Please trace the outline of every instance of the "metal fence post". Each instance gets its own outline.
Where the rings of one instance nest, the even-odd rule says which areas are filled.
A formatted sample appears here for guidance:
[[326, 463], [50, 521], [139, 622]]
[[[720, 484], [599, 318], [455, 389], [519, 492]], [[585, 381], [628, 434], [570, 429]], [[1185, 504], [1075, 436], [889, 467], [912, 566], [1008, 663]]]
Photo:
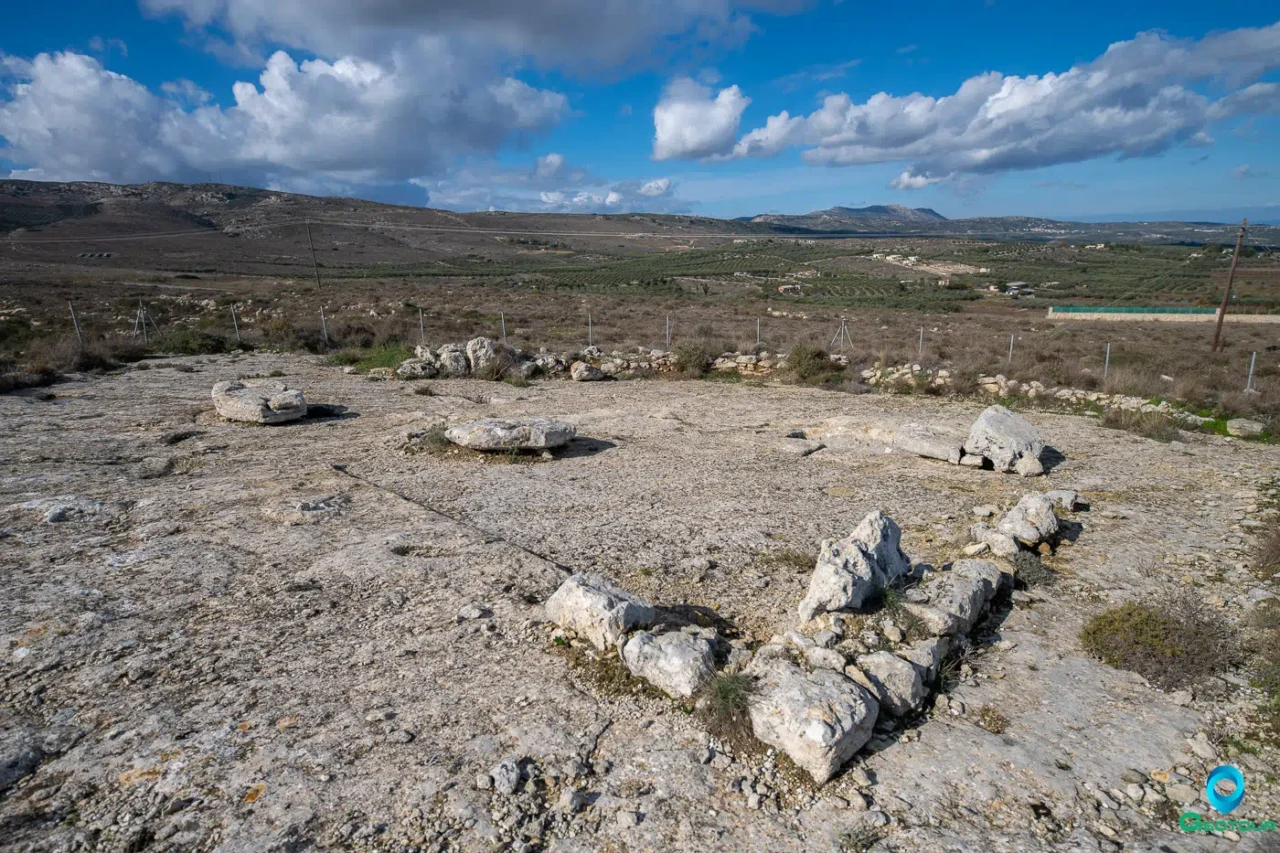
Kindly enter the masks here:
[[505, 325], [505, 313], [500, 311], [501, 331], [501, 340], [503, 345], [505, 346], [507, 341], [507, 337]]
[[81, 349], [84, 350], [84, 341], [82, 331], [75, 312], [73, 302], [69, 300], [70, 313], [79, 343]]
[[425, 332], [423, 312], [420, 306], [418, 310], [419, 317], [420, 345], [425, 346]]
[[330, 345], [329, 335], [327, 329], [327, 321], [323, 305], [321, 308], [322, 330], [323, 338], [326, 348]]
[[1254, 370], [1256, 362], [1256, 351], [1252, 353], [1247, 381], [1245, 392], [1252, 391], [1252, 379], [1254, 374]]
[[1008, 356], [1008, 361], [1011, 363], [1013, 355], [1015, 335], [1011, 334]]
[[593, 346], [593, 336], [592, 317], [590, 313], [588, 315], [588, 346]]
[[918, 358], [922, 358], [923, 348], [923, 343], [924, 329], [922, 326], [919, 331]]
[[1104, 364], [1104, 369], [1103, 380], [1105, 383], [1109, 370], [1109, 360], [1111, 345], [1109, 342], [1106, 346], [1106, 350]]
[[232, 305], [230, 309], [238, 345], [242, 344], [242, 340], [234, 305]]

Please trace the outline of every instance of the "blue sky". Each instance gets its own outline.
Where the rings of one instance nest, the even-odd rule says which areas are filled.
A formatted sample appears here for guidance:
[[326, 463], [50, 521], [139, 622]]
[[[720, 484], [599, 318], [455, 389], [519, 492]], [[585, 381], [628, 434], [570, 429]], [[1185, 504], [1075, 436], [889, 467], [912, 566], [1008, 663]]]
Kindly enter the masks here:
[[7, 10], [0, 50], [0, 174], [47, 180], [222, 180], [253, 185], [464, 209], [687, 212], [724, 217], [889, 203], [932, 207], [948, 217], [1015, 214], [1084, 218], [1169, 211], [1226, 219], [1244, 210], [1280, 213], [1280, 23], [1258, 3], [1241, 9], [1198, 3], [952, 1], [948, 3], [870, 4], [849, 0], [526, 0], [372, 0], [361, 5], [338, 0], [48, 0]]

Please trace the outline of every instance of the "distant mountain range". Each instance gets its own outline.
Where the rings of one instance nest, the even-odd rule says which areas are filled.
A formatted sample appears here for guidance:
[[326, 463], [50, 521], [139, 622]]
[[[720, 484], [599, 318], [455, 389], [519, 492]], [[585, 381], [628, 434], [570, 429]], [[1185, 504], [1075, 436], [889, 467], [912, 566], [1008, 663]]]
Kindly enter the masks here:
[[[911, 208], [900, 205], [875, 205], [857, 208], [839, 206], [806, 214], [766, 214], [740, 218], [736, 221], [792, 232], [809, 232], [827, 234], [945, 236], [1000, 240], [1140, 242], [1151, 243], [1233, 243], [1239, 226], [1230, 222], [1180, 221], [1173, 220], [1101, 221], [1077, 222], [1022, 216], [982, 217], [950, 219], [929, 208]], [[1280, 246], [1280, 226], [1250, 225], [1248, 243], [1259, 246]]]
[[800, 227], [818, 231], [841, 230], [852, 224], [867, 225], [877, 230], [902, 227], [931, 225], [949, 220], [930, 208], [912, 208], [894, 204], [854, 208], [839, 206], [803, 215], [765, 214], [752, 217], [743, 217], [738, 220], [758, 224], [781, 225], [791, 227]]
[[[612, 214], [558, 214], [539, 212], [477, 212], [465, 213], [334, 197], [316, 197], [220, 184], [153, 183], [127, 186], [86, 182], [64, 183], [0, 180], [0, 234], [8, 235], [5, 243], [58, 240], [114, 240], [164, 232], [166, 237], [209, 235], [217, 231], [231, 238], [241, 235], [288, 235], [307, 221], [395, 229], [428, 229], [420, 233], [446, 258], [464, 246], [492, 243], [486, 232], [503, 230], [536, 235], [604, 238], [608, 235], [667, 234], [676, 237], [778, 236], [823, 238], [915, 236], [1025, 241], [1234, 244], [1238, 224], [1190, 221], [1072, 222], [1021, 216], [950, 219], [929, 208], [912, 208], [900, 205], [839, 206], [802, 215], [766, 214], [729, 220], [695, 216], [636, 213]], [[1280, 226], [1250, 225], [1248, 243], [1258, 247], [1280, 247]], [[400, 245], [406, 238], [388, 236], [389, 245]], [[292, 247], [294, 237], [279, 237]]]

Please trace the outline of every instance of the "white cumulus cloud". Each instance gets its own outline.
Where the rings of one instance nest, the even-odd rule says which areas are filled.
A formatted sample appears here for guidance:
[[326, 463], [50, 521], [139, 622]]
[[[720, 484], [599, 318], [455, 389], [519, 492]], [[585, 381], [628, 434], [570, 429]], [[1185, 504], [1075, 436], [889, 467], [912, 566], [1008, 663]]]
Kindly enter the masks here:
[[653, 159], [704, 158], [727, 154], [732, 151], [739, 128], [742, 113], [750, 101], [736, 85], [721, 90], [713, 96], [711, 89], [688, 78], [677, 78], [668, 84], [654, 111], [655, 134], [653, 148]]
[[8, 142], [7, 158], [24, 166], [22, 174], [52, 180], [86, 179], [133, 182], [157, 179], [187, 179], [216, 170], [259, 185], [336, 181], [343, 183], [399, 181], [444, 170], [457, 155], [494, 151], [513, 136], [554, 126], [568, 106], [565, 96], [507, 77], [486, 77], [461, 63], [440, 44], [413, 54], [395, 56], [382, 63], [347, 57], [331, 62], [314, 58], [299, 63], [282, 50], [272, 54], [256, 83], [242, 81], [233, 85], [234, 107], [209, 106], [202, 90], [185, 80], [163, 85], [164, 98], [129, 78], [104, 69], [95, 58], [75, 53], [42, 54], [29, 62], [6, 56], [4, 65], [15, 80], [0, 105], [0, 136]]
[[[1280, 68], [1280, 23], [1268, 27], [1231, 30], [1193, 41], [1174, 39], [1153, 31], [1110, 46], [1100, 57], [1062, 72], [1022, 77], [990, 72], [965, 80], [953, 95], [937, 98], [917, 93], [900, 96], [882, 92], [858, 103], [845, 93], [826, 97], [819, 108], [805, 116], [781, 112], [739, 138], [727, 158], [768, 157], [798, 147], [809, 163], [840, 166], [892, 162], [911, 164], [892, 184], [900, 188], [919, 188], [957, 174], [987, 174], [1080, 161], [1102, 156], [1142, 157], [1179, 145], [1211, 145], [1210, 126], [1243, 115], [1280, 113], [1280, 83], [1265, 81], [1264, 76]], [[717, 135], [713, 146], [668, 146], [672, 156], [698, 157], [724, 153], [723, 136]], [[715, 123], [722, 134], [725, 122]]]

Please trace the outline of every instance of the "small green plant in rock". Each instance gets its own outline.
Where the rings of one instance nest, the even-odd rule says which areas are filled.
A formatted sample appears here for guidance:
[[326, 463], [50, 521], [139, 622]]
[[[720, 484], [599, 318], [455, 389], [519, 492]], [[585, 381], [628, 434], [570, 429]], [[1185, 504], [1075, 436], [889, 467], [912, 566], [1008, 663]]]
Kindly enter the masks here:
[[751, 749], [758, 747], [758, 742], [754, 738], [749, 715], [750, 699], [755, 687], [752, 677], [741, 674], [721, 674], [713, 677], [702, 690], [706, 701], [698, 704], [703, 708], [703, 721], [712, 735], [727, 742], [736, 749], [740, 747]]

